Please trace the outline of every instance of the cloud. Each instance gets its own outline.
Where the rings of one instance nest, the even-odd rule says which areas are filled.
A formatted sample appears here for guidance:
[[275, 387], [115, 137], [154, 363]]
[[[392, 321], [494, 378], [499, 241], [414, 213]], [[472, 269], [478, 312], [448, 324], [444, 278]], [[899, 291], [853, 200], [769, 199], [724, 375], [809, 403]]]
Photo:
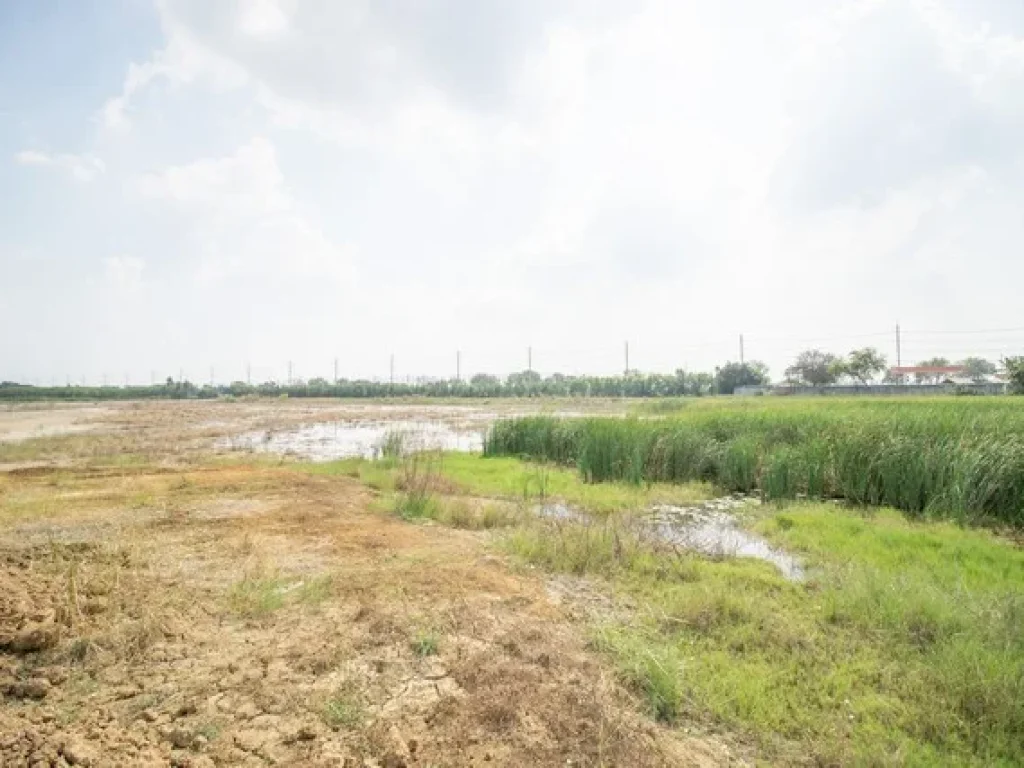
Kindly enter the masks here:
[[1003, 82], [997, 103], [986, 97], [990, 78], [1007, 76], [993, 58], [1001, 58], [1007, 47], [1002, 39], [980, 30], [968, 30], [933, 3], [888, 2], [860, 14], [838, 30], [832, 51], [818, 58], [819, 75], [798, 93], [795, 112], [800, 127], [775, 175], [776, 191], [789, 202], [822, 210], [851, 204], [878, 205], [891, 193], [952, 168], [997, 167], [1016, 152], [1017, 138], [1024, 123], [1006, 111], [1024, 109], [1024, 100], [1018, 95], [1024, 86], [1024, 56], [1017, 57], [1015, 81]]
[[140, 289], [143, 283], [143, 274], [146, 266], [143, 260], [134, 256], [120, 255], [105, 258], [103, 262], [104, 268], [104, 278], [116, 291], [122, 294], [134, 294]]
[[25, 150], [16, 153], [14, 157], [15, 161], [22, 165], [56, 168], [71, 174], [74, 179], [81, 182], [89, 182], [105, 172], [106, 168], [104, 162], [93, 154], [54, 154], [32, 150]]
[[[156, 0], [160, 38], [96, 99], [98, 129], [91, 157], [108, 159], [111, 181], [67, 231], [66, 253], [92, 246], [89, 265], [114, 252], [145, 253], [146, 290], [201, 307], [176, 323], [181, 338], [203, 337], [207, 356], [233, 355], [236, 339], [260, 331], [253, 345], [271, 356], [319, 355], [337, 341], [331, 329], [359, 327], [346, 358], [373, 369], [388, 348], [416, 372], [447, 371], [449, 347], [496, 371], [519, 366], [527, 344], [553, 367], [618, 371], [622, 337], [630, 338], [642, 368], [712, 367], [735, 353], [735, 337], [744, 332], [748, 351], [781, 371], [807, 335], [841, 338], [891, 327], [1010, 327], [1024, 268], [1010, 256], [1023, 237], [1024, 188], [1024, 16], [1014, 0], [796, 0], [683, 3], [672, 0], [525, 0], [521, 2], [318, 0]], [[258, 315], [270, 306], [274, 322], [260, 327]]]
[[199, 246], [201, 261], [196, 274], [203, 282], [217, 281], [241, 274], [256, 273], [281, 276], [314, 275], [345, 285], [352, 279], [351, 249], [334, 245], [310, 219], [285, 185], [273, 144], [265, 137], [255, 137], [228, 156], [204, 159], [146, 174], [139, 179], [135, 188], [143, 198], [167, 203], [184, 216], [190, 234]]
[[289, 16], [277, 0], [253, 0], [243, 5], [239, 10], [239, 26], [245, 34], [260, 38], [277, 37], [289, 28]]

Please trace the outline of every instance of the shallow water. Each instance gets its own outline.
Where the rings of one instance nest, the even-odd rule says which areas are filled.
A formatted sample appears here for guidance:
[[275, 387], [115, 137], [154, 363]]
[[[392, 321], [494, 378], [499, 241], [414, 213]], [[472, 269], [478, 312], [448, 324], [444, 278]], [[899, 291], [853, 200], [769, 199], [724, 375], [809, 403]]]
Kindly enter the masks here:
[[337, 459], [359, 457], [372, 459], [379, 457], [384, 439], [389, 433], [401, 433], [406, 450], [481, 451], [483, 444], [483, 429], [456, 429], [449, 423], [437, 421], [393, 420], [320, 423], [289, 430], [267, 430], [249, 433], [228, 439], [224, 446], [236, 450], [292, 455], [315, 461], [328, 461]]
[[670, 505], [658, 505], [652, 508], [649, 518], [650, 524], [660, 539], [669, 543], [714, 557], [742, 557], [759, 559], [774, 564], [787, 579], [798, 581], [804, 578], [804, 569], [797, 559], [781, 550], [774, 548], [764, 539], [740, 527], [737, 517], [728, 511], [752, 502], [747, 499], [728, 497], [689, 507], [682, 507]]
[[[731, 511], [756, 502], [756, 500], [742, 497], [725, 497], [686, 507], [670, 505], [656, 505], [640, 518], [643, 533], [651, 535], [659, 541], [714, 557], [739, 557], [759, 559], [774, 564], [788, 580], [801, 581], [804, 577], [804, 569], [796, 558], [772, 546], [762, 538], [740, 527], [737, 517]], [[536, 507], [537, 514], [556, 521], [587, 522], [593, 520], [583, 511], [561, 502], [551, 502]]]

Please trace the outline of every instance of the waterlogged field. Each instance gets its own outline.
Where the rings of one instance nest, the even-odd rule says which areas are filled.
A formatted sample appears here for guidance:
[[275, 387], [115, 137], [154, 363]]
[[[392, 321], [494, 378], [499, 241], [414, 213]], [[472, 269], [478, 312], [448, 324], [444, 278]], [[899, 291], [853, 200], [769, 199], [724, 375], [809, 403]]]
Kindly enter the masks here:
[[[644, 406], [630, 417], [621, 403], [543, 402], [480, 407], [274, 402], [121, 405], [83, 418], [89, 430], [0, 443], [0, 764], [127, 762], [205, 766], [266, 764], [419, 766], [1008, 765], [1024, 765], [1024, 558], [1019, 467], [1021, 406], [1009, 399], [771, 401], [723, 399]], [[293, 452], [290, 435], [374, 428], [391, 421], [372, 450], [326, 462], [331, 450], [292, 455], [247, 448], [248, 435], [266, 433]], [[409, 425], [426, 420], [490, 427], [485, 453], [424, 451]], [[740, 548], [702, 546], [706, 534], [724, 531]]]

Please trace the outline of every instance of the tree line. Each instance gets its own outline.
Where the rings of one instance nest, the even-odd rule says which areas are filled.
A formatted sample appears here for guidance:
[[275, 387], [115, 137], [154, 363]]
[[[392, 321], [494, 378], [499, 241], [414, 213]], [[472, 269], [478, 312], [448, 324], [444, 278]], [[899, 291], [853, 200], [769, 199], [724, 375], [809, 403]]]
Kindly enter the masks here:
[[[851, 383], [865, 385], [876, 383], [899, 384], [912, 383], [910, 378], [892, 371], [889, 367], [886, 357], [874, 347], [853, 350], [845, 356], [839, 356], [816, 349], [807, 350], [800, 353], [792, 365], [785, 369], [785, 383], [818, 386], [842, 383]], [[998, 365], [981, 357], [969, 357], [954, 363], [943, 357], [934, 357], [917, 362], [916, 367], [945, 368], [955, 365], [963, 368], [963, 376], [978, 384], [989, 381], [991, 376], [997, 373]], [[913, 384], [937, 384], [945, 382], [947, 376], [940, 372], [918, 372], [913, 375]], [[1002, 361], [1010, 374], [1013, 358]]]
[[653, 397], [704, 396], [715, 394], [731, 394], [738, 385], [745, 383], [768, 383], [767, 367], [759, 363], [737, 364], [729, 363], [712, 373], [677, 370], [671, 374], [631, 372], [618, 376], [576, 376], [557, 373], [545, 377], [534, 371], [516, 372], [503, 377], [482, 373], [465, 380], [434, 380], [411, 383], [340, 379], [336, 381], [319, 378], [287, 383], [271, 381], [253, 384], [241, 381], [215, 385], [168, 379], [162, 384], [134, 386], [82, 386], [76, 385], [43, 387], [10, 382], [0, 382], [0, 400], [119, 400], [142, 399], [210, 399], [227, 396], [376, 398], [393, 397], [448, 397], [485, 398], [551, 396], [580, 397]]
[[[201, 384], [168, 378], [161, 384], [130, 386], [60, 386], [42, 387], [8, 381], [0, 382], [0, 400], [128, 400], [151, 399], [212, 399], [220, 397], [323, 397], [358, 398], [415, 397], [492, 398], [546, 396], [583, 397], [695, 397], [734, 393], [739, 387], [770, 385], [769, 369], [762, 361], [727, 362], [712, 373], [677, 370], [671, 374], [631, 372], [617, 376], [576, 376], [557, 373], [545, 376], [529, 369], [502, 377], [481, 372], [464, 381], [459, 379], [396, 383], [362, 380], [312, 378], [307, 381], [284, 383], [270, 381], [256, 384], [239, 381], [221, 385]], [[884, 383], [908, 383], [890, 374], [886, 359], [877, 349], [868, 347], [840, 356], [814, 349], [802, 351], [785, 371], [784, 383], [819, 386], [848, 382], [866, 385], [880, 380]], [[968, 377], [981, 383], [997, 371], [997, 366], [988, 360], [972, 357], [959, 362]], [[1024, 357], [1012, 357], [1002, 361], [1012, 389], [1024, 393]], [[917, 374], [915, 383], [942, 383], [941, 374]], [[919, 366], [946, 367], [951, 363], [942, 357], [919, 362]]]

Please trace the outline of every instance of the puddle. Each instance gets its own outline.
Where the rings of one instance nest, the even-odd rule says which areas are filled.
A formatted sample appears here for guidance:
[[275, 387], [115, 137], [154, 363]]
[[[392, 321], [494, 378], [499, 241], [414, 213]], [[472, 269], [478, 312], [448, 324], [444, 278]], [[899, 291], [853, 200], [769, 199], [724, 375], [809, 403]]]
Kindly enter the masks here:
[[[692, 506], [654, 505], [640, 520], [643, 531], [662, 542], [701, 553], [711, 557], [740, 557], [760, 559], [776, 566], [786, 579], [800, 582], [804, 577], [804, 569], [796, 558], [772, 546], [764, 539], [740, 527], [739, 522], [733, 511], [750, 504], [758, 503], [756, 499], [741, 497], [723, 497]], [[576, 522], [588, 522], [592, 520], [584, 511], [561, 502], [552, 502], [535, 507], [536, 514], [555, 521]]]
[[696, 506], [684, 507], [669, 505], [657, 505], [650, 510], [648, 522], [661, 540], [714, 557], [743, 557], [759, 559], [774, 564], [788, 580], [799, 581], [804, 578], [804, 570], [796, 558], [771, 546], [764, 539], [740, 527], [736, 516], [728, 511], [756, 502], [742, 497], [727, 497], [722, 499], [712, 500]]
[[359, 457], [371, 459], [379, 458], [385, 437], [392, 433], [401, 433], [406, 451], [437, 450], [473, 452], [483, 450], [483, 430], [458, 430], [448, 423], [435, 421], [418, 421], [384, 420], [370, 421], [321, 423], [288, 430], [267, 430], [249, 433], [227, 439], [221, 443], [221, 447], [254, 452], [292, 455], [315, 461], [328, 461], [337, 459]]
[[558, 521], [585, 522], [591, 519], [586, 513], [563, 502], [555, 501], [536, 506], [533, 511], [542, 517]]

